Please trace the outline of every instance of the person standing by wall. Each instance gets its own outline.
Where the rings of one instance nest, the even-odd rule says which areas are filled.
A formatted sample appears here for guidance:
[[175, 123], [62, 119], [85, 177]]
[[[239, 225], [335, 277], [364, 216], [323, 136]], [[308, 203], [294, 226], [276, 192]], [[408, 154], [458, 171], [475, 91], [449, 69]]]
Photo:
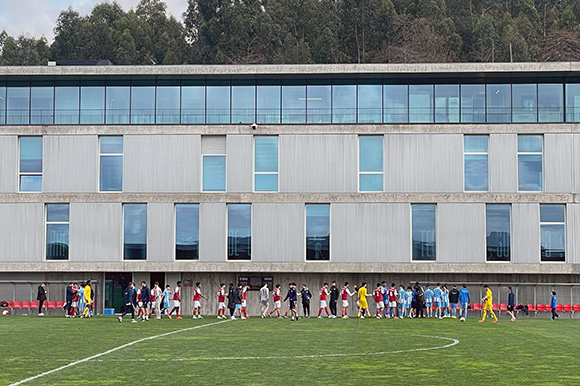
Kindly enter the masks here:
[[449, 292], [449, 298], [451, 313], [451, 317], [453, 318], [457, 318], [457, 311], [459, 300], [459, 290], [458, 290], [456, 285], [453, 285], [451, 290]]
[[339, 291], [336, 285], [336, 281], [331, 281], [331, 286], [329, 290], [330, 294], [330, 303], [329, 301], [330, 310], [334, 318], [338, 317], [337, 316], [337, 304], [339, 297]]
[[118, 317], [118, 320], [121, 324], [123, 317], [129, 313], [131, 313], [132, 324], [137, 322], [134, 318], [135, 314], [136, 302], [136, 297], [135, 284], [131, 281], [128, 286], [124, 291], [125, 305], [124, 311], [121, 316]]
[[38, 316], [44, 316], [44, 313], [42, 312], [42, 308], [44, 305], [44, 303], [47, 299], [47, 295], [46, 295], [48, 291], [46, 289], [47, 283], [42, 283], [42, 284], [38, 286], [37, 301], [38, 299], [39, 305], [38, 312]]
[[85, 308], [83, 314], [84, 318], [92, 316], [92, 289], [90, 280], [86, 280], [88, 281], [85, 283], [84, 294], [84, 298]]
[[557, 303], [556, 292], [554, 291], [551, 292], [552, 296], [551, 299], [551, 303], [552, 315], [551, 320], [554, 320], [559, 319], [559, 316], [556, 311], [557, 305]]
[[508, 285], [508, 295], [507, 312], [511, 317], [510, 322], [515, 322], [516, 318], [514, 314], [515, 302], [515, 296], [513, 292], [512, 291], [512, 287]]
[[65, 317], [69, 318], [71, 316], [71, 312], [72, 304], [74, 297], [74, 285], [72, 281], [67, 287], [66, 290], [66, 294], [65, 299], [66, 303], [65, 308]]
[[160, 287], [159, 286], [159, 282], [155, 282], [154, 286], [152, 290], [152, 298], [154, 297], [155, 301], [153, 307], [156, 315], [155, 319], [159, 320], [160, 318], [161, 320], [162, 297], [163, 293]]
[[232, 320], [236, 320], [235, 316], [238, 312], [238, 316], [242, 319], [246, 319], [246, 318], [242, 313], [242, 295], [243, 285], [240, 283], [238, 283], [238, 288], [234, 288], [233, 299], [235, 309], [234, 313], [231, 317]]
[[228, 308], [230, 313], [230, 317], [234, 317], [235, 307], [234, 296], [235, 292], [235, 288], [233, 284], [234, 283], [229, 283], [228, 296], [227, 294], [228, 302]]
[[481, 323], [485, 322], [487, 312], [489, 312], [492, 316], [494, 320], [493, 323], [497, 323], [499, 321], [493, 310], [492, 306], [493, 304], [493, 297], [492, 292], [488, 285], [484, 285], [485, 296], [482, 300], [485, 304], [484, 303], [484, 308], [482, 318], [482, 319], [478, 321]]
[[296, 308], [297, 299], [296, 284], [294, 283], [290, 283], [289, 289], [284, 301], [289, 300], [289, 308], [291, 312], [291, 320], [293, 321], [297, 321], [298, 319], [297, 306]]
[[465, 284], [463, 284], [461, 290], [459, 291], [460, 317], [467, 318], [469, 304], [471, 301], [470, 297], [470, 293]]
[[269, 290], [266, 282], [260, 290], [260, 295], [261, 313], [261, 317], [265, 319], [269, 306]]
[[141, 308], [142, 316], [142, 321], [144, 322], [149, 320], [149, 309], [151, 301], [151, 297], [150, 290], [145, 281], [141, 281], [141, 300], [142, 304]]
[[310, 302], [312, 295], [311, 291], [310, 291], [306, 285], [307, 284], [303, 284], [302, 289], [300, 295], [302, 299], [303, 311], [303, 317], [308, 318], [310, 317]]

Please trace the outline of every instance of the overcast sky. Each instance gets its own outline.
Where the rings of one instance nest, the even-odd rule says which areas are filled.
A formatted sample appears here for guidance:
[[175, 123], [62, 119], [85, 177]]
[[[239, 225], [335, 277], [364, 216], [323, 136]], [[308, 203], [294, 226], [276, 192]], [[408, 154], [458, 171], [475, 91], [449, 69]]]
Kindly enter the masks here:
[[[28, 33], [33, 36], [38, 38], [44, 35], [51, 44], [54, 37], [53, 28], [60, 12], [65, 9], [70, 5], [82, 15], [88, 14], [96, 3], [106, 2], [103, 0], [0, 0], [0, 32], [3, 28], [11, 35], [16, 37], [24, 33]], [[165, 0], [167, 7], [169, 13], [175, 16], [178, 20], [182, 20], [182, 13], [187, 9], [187, 0]], [[125, 11], [135, 7], [140, 0], [116, 0], [122, 6]], [[113, 0], [105, 0], [108, 2], [113, 2]]]

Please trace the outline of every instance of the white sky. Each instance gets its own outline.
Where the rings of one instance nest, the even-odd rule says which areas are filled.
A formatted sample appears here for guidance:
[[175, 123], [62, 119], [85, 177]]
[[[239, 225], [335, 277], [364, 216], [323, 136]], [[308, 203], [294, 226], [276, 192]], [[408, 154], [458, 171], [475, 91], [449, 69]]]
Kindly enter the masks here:
[[[89, 14], [95, 4], [105, 2], [113, 2], [113, 0], [0, 0], [0, 31], [4, 29], [11, 35], [17, 37], [22, 34], [29, 34], [37, 38], [45, 36], [51, 44], [54, 37], [53, 29], [59, 14], [70, 5], [82, 15]], [[174, 15], [177, 20], [182, 20], [182, 15], [185, 11], [187, 7], [187, 0], [165, 0], [168, 13]], [[116, 0], [125, 11], [135, 7], [139, 2], [139, 0]]]

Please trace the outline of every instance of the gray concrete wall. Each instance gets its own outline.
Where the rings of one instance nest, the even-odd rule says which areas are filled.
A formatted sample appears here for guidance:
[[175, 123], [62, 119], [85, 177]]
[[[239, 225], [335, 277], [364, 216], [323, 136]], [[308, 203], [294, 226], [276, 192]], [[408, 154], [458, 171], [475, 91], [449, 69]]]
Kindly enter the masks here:
[[122, 224], [123, 213], [121, 204], [113, 203], [71, 203], [70, 208], [69, 245], [69, 260], [81, 262], [103, 262], [107, 261], [118, 262], [122, 261], [122, 237], [123, 233]]
[[226, 158], [227, 182], [227, 192], [252, 192], [253, 188], [253, 136], [249, 135], [227, 135], [227, 154]]
[[253, 246], [252, 255], [252, 261], [260, 262], [262, 261], [297, 262], [301, 262], [305, 261], [305, 205], [298, 203], [257, 203], [253, 205], [253, 218], [252, 241]]
[[217, 262], [222, 262], [226, 260], [227, 246], [227, 209], [226, 204], [220, 203], [200, 203], [199, 218], [200, 230], [199, 235], [200, 239], [199, 244], [199, 257], [200, 261]]
[[504, 134], [498, 135], [491, 134], [489, 144], [489, 188], [490, 192], [515, 192], [518, 190], [517, 167], [517, 134]]
[[17, 192], [19, 188], [18, 186], [19, 156], [19, 149], [18, 151], [19, 141], [17, 136], [0, 136], [0, 193], [12, 193]]
[[44, 242], [45, 236], [44, 209], [44, 205], [40, 203], [34, 204], [0, 204], [0, 243], [3, 247], [0, 250], [0, 262], [42, 262], [44, 259]]
[[462, 261], [468, 263], [483, 263], [486, 259], [485, 204], [456, 204], [444, 203], [437, 206], [437, 223], [438, 227], [437, 231], [438, 237], [437, 262], [455, 262]]
[[544, 134], [544, 182], [545, 184], [544, 191], [548, 193], [568, 193], [573, 192], [573, 173], [575, 164], [573, 161], [573, 134]]
[[539, 204], [528, 203], [524, 204], [520, 203], [512, 205], [511, 216], [511, 229], [512, 257], [511, 261], [514, 263], [539, 263], [540, 257]]
[[173, 261], [175, 256], [175, 208], [173, 203], [148, 203], [147, 240], [147, 259], [150, 261]]

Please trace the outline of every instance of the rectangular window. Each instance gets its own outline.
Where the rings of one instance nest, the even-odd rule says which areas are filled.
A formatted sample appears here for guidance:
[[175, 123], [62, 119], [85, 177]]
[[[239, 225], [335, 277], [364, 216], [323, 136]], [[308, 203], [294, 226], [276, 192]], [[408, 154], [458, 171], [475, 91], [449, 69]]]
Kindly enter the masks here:
[[433, 122], [434, 118], [433, 101], [433, 85], [409, 85], [409, 122], [414, 123], [420, 123]]
[[43, 137], [20, 137], [20, 151], [19, 174], [19, 190], [22, 192], [38, 192], [42, 191], [43, 152]]
[[436, 204], [412, 204], [412, 259], [421, 261], [436, 261]]
[[181, 123], [188, 124], [194, 124], [205, 123], [206, 99], [205, 93], [206, 91], [204, 86], [198, 85], [192, 85], [188, 86], [183, 86], [181, 90]]
[[206, 117], [207, 123], [222, 124], [230, 124], [230, 85], [217, 85], [215, 86], [207, 86], [206, 90], [207, 100], [207, 108]]
[[256, 88], [254, 85], [234, 85], [232, 88], [232, 118], [231, 120], [232, 124], [241, 124], [246, 123], [246, 124], [255, 122], [255, 108], [256, 96], [255, 98]]
[[166, 86], [158, 86], [156, 93], [156, 123], [161, 124], [180, 124], [180, 86], [168, 85]]
[[459, 122], [460, 109], [459, 102], [459, 85], [435, 85], [435, 122], [441, 122], [445, 123], [452, 122], [454, 123]]
[[542, 185], [543, 177], [542, 179], [543, 164], [542, 160], [543, 156], [543, 135], [518, 135], [518, 191], [542, 191], [543, 183]]
[[228, 204], [228, 260], [251, 260], [251, 212], [252, 208], [251, 204]]
[[333, 123], [356, 123], [356, 108], [357, 104], [356, 87], [355, 85], [338, 85], [336, 84], [332, 86], [332, 103]]
[[284, 85], [282, 88], [282, 123], [306, 123], [306, 85]]
[[409, 121], [408, 112], [408, 85], [383, 85], [384, 105], [384, 123], [406, 123]]
[[565, 236], [565, 214], [566, 206], [562, 204], [540, 204], [540, 222], [541, 244], [540, 253], [541, 251], [541, 261], [552, 262], [565, 262], [566, 237]]
[[580, 122], [580, 84], [566, 84], [566, 122]]
[[362, 84], [358, 86], [358, 123], [382, 123], [382, 85], [378, 84]]
[[62, 86], [60, 87], [55, 87], [55, 124], [79, 124], [79, 115], [80, 111], [79, 107], [80, 101], [79, 94], [80, 88], [77, 86]]
[[80, 90], [81, 94], [80, 115], [80, 124], [104, 124], [105, 118], [105, 86], [83, 86]]
[[175, 260], [199, 260], [199, 204], [175, 204]]
[[487, 106], [487, 122], [495, 123], [510, 122], [511, 120], [511, 84], [489, 84], [486, 86]]
[[6, 121], [6, 89], [7, 88], [2, 85], [0, 85], [0, 125], [4, 125]]
[[489, 137], [486, 135], [464, 135], [464, 187], [465, 191], [488, 191], [488, 160], [489, 154], [488, 147]]
[[31, 98], [30, 105], [30, 124], [40, 124], [42, 125], [53, 124], [54, 92], [54, 87], [47, 87], [37, 86], [31, 88], [30, 97]]
[[46, 204], [46, 260], [68, 260], [69, 256], [69, 204]]
[[487, 261], [510, 261], [511, 257], [510, 238], [511, 229], [510, 212], [511, 208], [509, 204], [486, 204], [486, 235]]
[[538, 117], [537, 114], [537, 84], [512, 84], [512, 101], [513, 115], [512, 122], [537, 122]]
[[466, 123], [474, 123], [485, 122], [485, 85], [481, 84], [466, 84], [461, 86], [461, 122]]
[[203, 167], [202, 190], [207, 192], [210, 191], [226, 191], [226, 136], [202, 136], [201, 146], [202, 150], [202, 161]]
[[24, 86], [20, 87], [7, 87], [7, 125], [25, 125], [29, 124], [30, 94], [30, 87]]
[[155, 123], [155, 86], [136, 86], [131, 87], [131, 124], [151, 124]]
[[126, 204], [123, 206], [124, 212], [123, 222], [124, 230], [124, 247], [123, 256], [124, 260], [146, 260], [147, 254], [147, 204]]
[[130, 104], [130, 86], [107, 86], [106, 91], [106, 124], [129, 124]]
[[383, 191], [383, 135], [377, 136], [359, 136], [359, 191]]
[[307, 85], [307, 123], [331, 123], [331, 85]]
[[260, 136], [255, 138], [255, 143], [254, 174], [254, 191], [278, 191], [278, 136]]
[[538, 98], [539, 122], [563, 122], [563, 84], [538, 84]]
[[278, 124], [280, 123], [281, 103], [281, 85], [259, 85], [257, 88], [257, 123], [271, 123]]
[[330, 204], [306, 204], [306, 260], [330, 260]]
[[113, 191], [118, 192], [122, 191], [123, 173], [123, 136], [103, 136], [99, 138], [100, 157], [100, 161], [99, 165], [100, 169], [99, 176], [99, 190], [104, 192]]

